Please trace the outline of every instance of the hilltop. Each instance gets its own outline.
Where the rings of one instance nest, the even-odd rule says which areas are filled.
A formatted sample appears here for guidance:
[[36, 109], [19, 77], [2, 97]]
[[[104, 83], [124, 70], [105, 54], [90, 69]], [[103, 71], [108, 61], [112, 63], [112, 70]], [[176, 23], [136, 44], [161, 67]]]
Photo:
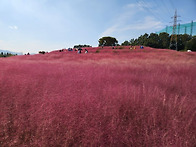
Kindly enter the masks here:
[[196, 52], [178, 52], [173, 50], [157, 49], [146, 47], [140, 49], [138, 45], [135, 50], [131, 50], [127, 47], [120, 46], [117, 50], [110, 47], [85, 48], [90, 52], [79, 54], [75, 51], [59, 50], [43, 54], [15, 56], [7, 58], [0, 58], [0, 116], [0, 146], [103, 146], [191, 146], [195, 146], [195, 129], [196, 124], [195, 120], [196, 96], [195, 88], [196, 84]]

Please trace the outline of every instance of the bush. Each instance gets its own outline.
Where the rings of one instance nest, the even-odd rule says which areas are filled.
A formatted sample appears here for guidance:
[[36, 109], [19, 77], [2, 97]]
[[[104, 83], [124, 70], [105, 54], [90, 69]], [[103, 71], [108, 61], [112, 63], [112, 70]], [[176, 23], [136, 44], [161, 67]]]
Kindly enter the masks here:
[[8, 57], [15, 56], [13, 54], [9, 53], [3, 54], [5, 53], [1, 52], [0, 57]]
[[100, 49], [99, 49], [95, 51], [97, 52], [95, 53], [100, 53]]
[[85, 45], [79, 45], [81, 44], [77, 45], [73, 45], [75, 46], [72, 48], [77, 48], [88, 47], [92, 47], [92, 46], [84, 44]]
[[116, 49], [124, 49], [124, 47], [122, 46], [119, 47], [119, 48]]
[[45, 54], [45, 51], [39, 51], [39, 54]]
[[196, 51], [196, 36], [193, 37], [193, 38], [186, 43], [186, 45], [185, 49], [187, 50]]

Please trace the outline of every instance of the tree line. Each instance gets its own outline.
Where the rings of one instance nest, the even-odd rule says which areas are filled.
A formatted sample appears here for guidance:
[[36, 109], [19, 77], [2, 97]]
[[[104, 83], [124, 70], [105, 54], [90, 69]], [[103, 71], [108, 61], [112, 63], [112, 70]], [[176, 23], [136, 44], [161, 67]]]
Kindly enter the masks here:
[[[130, 41], [125, 41], [120, 45], [140, 45], [147, 46], [155, 48], [166, 49], [170, 49], [168, 48], [175, 49], [171, 47], [170, 48], [170, 43], [171, 37], [168, 33], [164, 32], [159, 34], [153, 33], [150, 34], [150, 35], [146, 33], [135, 39], [131, 39]], [[180, 50], [189, 50], [196, 51], [196, 36], [191, 36], [187, 34], [179, 34], [181, 35], [177, 35], [177, 49]]]
[[17, 55], [18, 54], [14, 54], [1, 52], [0, 57], [8, 57]]
[[[140, 45], [147, 46], [155, 48], [166, 49], [175, 49], [171, 47], [170, 48], [170, 44], [171, 36], [167, 33], [164, 32], [159, 34], [154, 33], [148, 34], [146, 33], [135, 39], [131, 39], [130, 41], [125, 41], [120, 45], [125, 46], [126, 46], [133, 45], [131, 46]], [[196, 51], [196, 36], [191, 36], [187, 34], [179, 34], [181, 35], [177, 35], [177, 49], [180, 50], [189, 50]], [[118, 41], [116, 38], [108, 36], [109, 37], [103, 37], [98, 40], [99, 44], [99, 46], [119, 46]]]

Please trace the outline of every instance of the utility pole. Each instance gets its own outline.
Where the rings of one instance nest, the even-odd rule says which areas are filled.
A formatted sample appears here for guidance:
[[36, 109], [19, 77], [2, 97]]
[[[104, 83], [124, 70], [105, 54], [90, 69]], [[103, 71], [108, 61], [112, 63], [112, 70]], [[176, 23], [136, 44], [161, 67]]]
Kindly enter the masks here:
[[183, 34], [187, 34], [187, 26], [185, 26], [185, 33]]
[[190, 36], [192, 36], [193, 28], [193, 20], [191, 23], [191, 27]]
[[177, 17], [180, 17], [178, 16], [177, 15], [177, 10], [175, 10], [175, 13], [173, 17], [170, 18], [173, 18], [173, 31], [171, 36], [170, 45], [170, 49], [173, 49], [177, 50], [177, 34], [176, 30], [177, 26]]
[[178, 25], [178, 36], [180, 33], [180, 22]]

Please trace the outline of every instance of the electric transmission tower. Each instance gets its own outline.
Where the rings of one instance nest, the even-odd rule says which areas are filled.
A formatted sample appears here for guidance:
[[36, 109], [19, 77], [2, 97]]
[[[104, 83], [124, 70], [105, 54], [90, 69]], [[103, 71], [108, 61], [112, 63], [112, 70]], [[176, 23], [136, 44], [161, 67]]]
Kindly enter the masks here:
[[177, 16], [177, 10], [175, 10], [175, 13], [173, 17], [170, 18], [173, 18], [173, 31], [171, 37], [170, 44], [170, 48], [173, 49], [177, 50], [177, 20], [178, 22], [177, 18], [181, 16]]

